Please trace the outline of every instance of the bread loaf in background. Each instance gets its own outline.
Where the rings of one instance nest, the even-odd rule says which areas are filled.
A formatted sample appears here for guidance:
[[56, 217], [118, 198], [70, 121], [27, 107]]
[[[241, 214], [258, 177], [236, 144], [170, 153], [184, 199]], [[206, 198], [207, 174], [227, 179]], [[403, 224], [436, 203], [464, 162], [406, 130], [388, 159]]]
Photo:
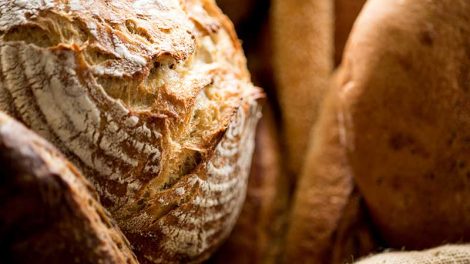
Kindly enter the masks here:
[[255, 126], [259, 117], [259, 109], [256, 99], [262, 95], [251, 83], [244, 56], [232, 25], [216, 6], [214, 0], [162, 1], [6, 1], [0, 1], [2, 12], [0, 19], [0, 107], [57, 146], [95, 185], [103, 203], [113, 216], [130, 241], [141, 263], [199, 262], [206, 259], [231, 231], [243, 204], [253, 148]]
[[46, 141], [7, 115], [0, 113], [0, 165], [2, 169], [0, 185], [0, 240], [1, 248], [0, 258], [2, 263], [134, 263], [138, 263], [136, 258], [130, 249], [129, 243], [110, 216], [98, 201], [96, 192], [90, 184], [73, 165], [68, 162], [57, 150]]
[[[319, 107], [318, 118], [311, 128], [308, 141], [304, 144], [307, 148], [292, 200], [288, 231], [285, 246], [285, 262], [314, 263], [342, 263], [371, 252], [375, 249], [375, 243], [361, 195], [355, 188], [347, 162], [342, 133], [339, 123], [341, 118], [338, 92], [341, 84], [339, 79], [327, 74], [322, 77], [326, 80], [325, 87], [325, 98], [312, 104], [311, 108]], [[326, 42], [317, 44], [330, 45], [334, 52], [336, 65], [341, 59], [344, 45], [352, 27], [354, 20], [365, 1], [360, 0], [348, 1], [336, 0], [334, 4], [334, 43]], [[312, 61], [325, 59], [325, 54], [317, 54], [312, 50], [317, 47], [311, 46], [307, 49], [312, 53]], [[309, 73], [305, 72], [301, 80], [313, 78], [314, 72]], [[310, 24], [310, 27], [325, 26], [319, 22]]]
[[333, 69], [334, 35], [334, 0], [272, 0], [271, 24], [273, 47], [273, 62], [277, 93], [282, 115], [283, 141], [286, 148], [286, 162], [289, 172], [295, 178], [302, 168], [309, 139], [310, 131], [317, 117], [319, 105]]
[[386, 244], [383, 246], [411, 249], [425, 248], [446, 243], [470, 241], [470, 37], [470, 2], [462, 0], [424, 1], [369, 0], [355, 24], [344, 55], [341, 94], [341, 126], [347, 151], [347, 160], [359, 189], [364, 197], [377, 231]]
[[[344, 131], [341, 126], [343, 117], [340, 108], [338, 93], [340, 85], [338, 78], [331, 81], [331, 87], [321, 107], [318, 120], [312, 132], [311, 138], [314, 139], [309, 146], [305, 164], [292, 201], [288, 230], [285, 243], [285, 263], [343, 263], [344, 257], [357, 256], [369, 252], [374, 248], [372, 236], [366, 228], [362, 228], [359, 219], [362, 213], [359, 202], [359, 197], [354, 191], [354, 184], [350, 167], [347, 161], [347, 155], [344, 143]], [[364, 239], [358, 239], [352, 248], [347, 245], [352, 237], [356, 237], [357, 232], [362, 232]], [[353, 226], [357, 228], [348, 228]]]

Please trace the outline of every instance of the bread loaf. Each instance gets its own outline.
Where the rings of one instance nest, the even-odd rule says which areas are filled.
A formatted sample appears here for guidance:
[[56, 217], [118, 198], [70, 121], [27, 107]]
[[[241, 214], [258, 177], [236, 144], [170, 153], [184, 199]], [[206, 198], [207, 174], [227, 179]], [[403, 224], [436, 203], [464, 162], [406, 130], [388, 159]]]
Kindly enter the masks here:
[[0, 165], [2, 169], [0, 185], [0, 225], [1, 263], [8, 263], [138, 263], [136, 258], [130, 249], [129, 243], [109, 215], [98, 202], [96, 193], [86, 179], [50, 144], [5, 114], [0, 113]]
[[[344, 132], [340, 126], [343, 116], [341, 115], [338, 95], [339, 81], [335, 78], [327, 95], [322, 105], [318, 120], [311, 134], [313, 140], [308, 148], [305, 165], [302, 172], [293, 198], [289, 220], [289, 225], [285, 245], [285, 263], [342, 263], [342, 257], [347, 254], [339, 252], [334, 255], [334, 247], [352, 254], [357, 252], [349, 252], [345, 249], [348, 237], [354, 237], [354, 232], [359, 230], [351, 230], [346, 226], [353, 225], [361, 215], [359, 204], [355, 201], [354, 186], [350, 167], [347, 162], [346, 149], [344, 145]], [[359, 253], [370, 250], [370, 243], [359, 241], [355, 248]], [[367, 249], [360, 250], [363, 247]]]
[[470, 241], [470, 71], [470, 2], [463, 0], [425, 1], [369, 0], [353, 28], [344, 56], [341, 95], [344, 137], [348, 153], [348, 162], [358, 186], [365, 199], [376, 227], [387, 246], [411, 249], [432, 247], [444, 243]]
[[317, 118], [318, 108], [332, 72], [333, 66], [334, 39], [333, 35], [334, 19], [334, 0], [274, 0], [272, 4], [272, 25], [273, 57], [274, 73], [282, 116], [283, 138], [287, 149], [286, 160], [289, 172], [296, 177], [301, 170], [307, 147], [311, 128]]
[[256, 100], [261, 92], [251, 84], [244, 56], [232, 25], [216, 6], [213, 0], [125, 1], [2, 1], [0, 3], [2, 14], [0, 18], [0, 58], [1, 62], [0, 107], [56, 145], [95, 185], [104, 205], [109, 210], [129, 239], [141, 263], [198, 262], [204, 260], [230, 232], [240, 211], [245, 196], [247, 179], [253, 148], [254, 130], [259, 112]]

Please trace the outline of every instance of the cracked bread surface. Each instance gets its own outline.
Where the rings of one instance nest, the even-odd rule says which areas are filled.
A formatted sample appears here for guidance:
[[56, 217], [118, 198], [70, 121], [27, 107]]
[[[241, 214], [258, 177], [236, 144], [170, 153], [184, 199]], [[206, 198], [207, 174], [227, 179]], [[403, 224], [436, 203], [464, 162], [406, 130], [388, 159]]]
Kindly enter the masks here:
[[96, 187], [104, 205], [108, 208], [130, 240], [141, 262], [146, 263], [189, 261], [203, 261], [229, 233], [239, 212], [245, 196], [247, 175], [251, 161], [254, 131], [259, 112], [256, 100], [261, 92], [251, 84], [244, 56], [231, 24], [211, 0], [164, 1], [142, 0], [137, 1], [0, 1], [0, 109], [9, 113], [60, 148], [74, 164], [78, 166]]

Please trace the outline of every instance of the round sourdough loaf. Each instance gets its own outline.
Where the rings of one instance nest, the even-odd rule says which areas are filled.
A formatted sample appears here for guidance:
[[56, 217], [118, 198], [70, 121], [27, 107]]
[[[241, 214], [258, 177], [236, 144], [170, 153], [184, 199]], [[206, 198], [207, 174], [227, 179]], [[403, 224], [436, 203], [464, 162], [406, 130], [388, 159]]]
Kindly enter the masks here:
[[230, 232], [240, 211], [245, 196], [247, 179], [253, 148], [254, 129], [260, 113], [256, 100], [262, 94], [251, 83], [244, 55], [231, 23], [220, 11], [212, 0], [66, 1], [1, 1], [0, 32], [0, 107], [56, 145], [95, 185], [104, 205], [112, 214], [129, 239], [141, 263], [203, 261]]
[[129, 243], [106, 211], [97, 200], [97, 195], [88, 181], [66, 160], [64, 156], [45, 140], [41, 138], [10, 117], [0, 112], [0, 164], [1, 168], [0, 195], [0, 239], [2, 247], [1, 260], [5, 263], [42, 263], [46, 264], [61, 263], [138, 263], [136, 257], [131, 251]]

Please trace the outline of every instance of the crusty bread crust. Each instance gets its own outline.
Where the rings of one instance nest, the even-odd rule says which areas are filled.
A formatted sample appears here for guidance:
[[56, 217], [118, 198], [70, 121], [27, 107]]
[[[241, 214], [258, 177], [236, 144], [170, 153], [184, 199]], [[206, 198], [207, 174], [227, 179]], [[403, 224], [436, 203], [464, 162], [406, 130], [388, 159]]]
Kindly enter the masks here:
[[460, 242], [470, 240], [470, 57], [470, 2], [461, 0], [426, 1], [369, 0], [356, 22], [345, 52], [343, 84], [341, 89], [346, 143], [348, 150], [348, 160], [358, 186], [366, 201], [374, 222], [383, 238], [391, 247], [422, 248], [449, 242]]
[[130, 248], [129, 243], [110, 216], [97, 200], [97, 194], [87, 180], [52, 146], [45, 140], [41, 138], [7, 115], [0, 113], [0, 165], [2, 169], [0, 189], [0, 227], [1, 257], [2, 263], [139, 263]]
[[256, 100], [261, 94], [251, 83], [243, 53], [230, 22], [220, 11], [212, 0], [164, 1], [104, 1], [0, 1], [2, 8], [0, 20], [0, 56], [1, 62], [0, 107], [59, 147], [85, 174], [95, 185], [104, 203], [133, 244], [141, 262], [154, 262], [202, 261], [228, 235], [242, 206], [253, 147], [254, 130], [259, 112]]
[[246, 199], [242, 211], [230, 236], [213, 257], [211, 263], [237, 264], [242, 263], [276, 263], [280, 257], [287, 214], [289, 187], [288, 180], [282, 166], [280, 142], [274, 117], [269, 106], [263, 106], [263, 116], [260, 121], [256, 135], [256, 145], [249, 179]]

